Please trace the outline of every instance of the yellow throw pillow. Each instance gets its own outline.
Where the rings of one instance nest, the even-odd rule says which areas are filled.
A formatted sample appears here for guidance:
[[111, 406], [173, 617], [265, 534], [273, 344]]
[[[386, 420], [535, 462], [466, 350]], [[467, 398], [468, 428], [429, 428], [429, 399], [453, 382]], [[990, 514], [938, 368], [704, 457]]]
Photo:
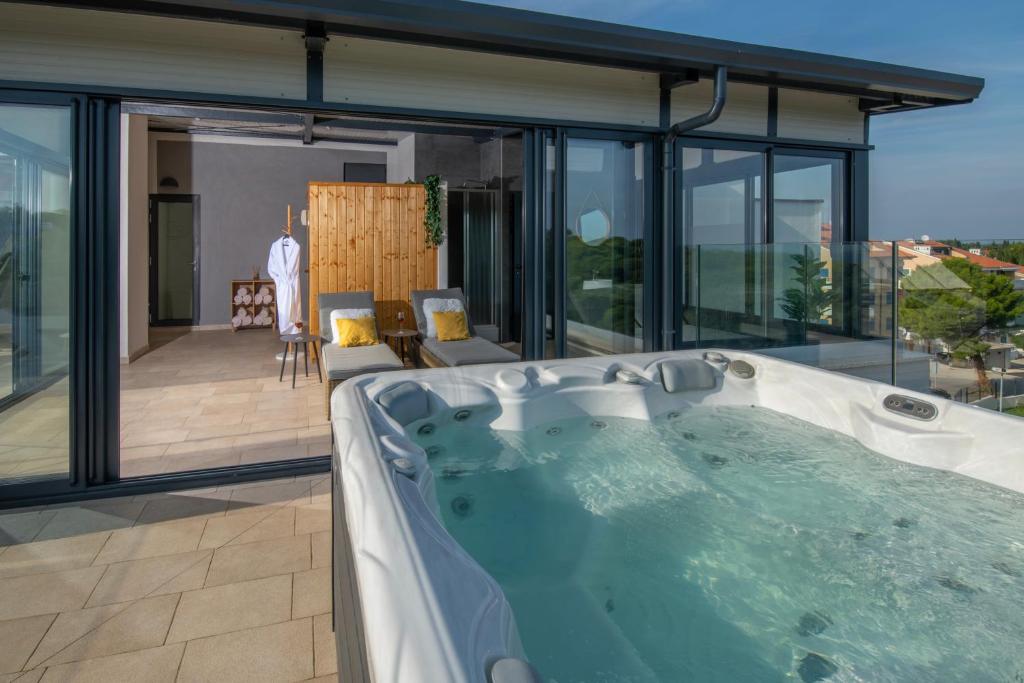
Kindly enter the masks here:
[[437, 339], [442, 342], [447, 341], [465, 340], [470, 338], [467, 319], [465, 311], [437, 311], [432, 313], [437, 332]]
[[337, 318], [335, 322], [337, 333], [338, 345], [342, 347], [352, 347], [374, 345], [378, 343], [375, 322], [375, 318], [370, 316], [351, 319]]

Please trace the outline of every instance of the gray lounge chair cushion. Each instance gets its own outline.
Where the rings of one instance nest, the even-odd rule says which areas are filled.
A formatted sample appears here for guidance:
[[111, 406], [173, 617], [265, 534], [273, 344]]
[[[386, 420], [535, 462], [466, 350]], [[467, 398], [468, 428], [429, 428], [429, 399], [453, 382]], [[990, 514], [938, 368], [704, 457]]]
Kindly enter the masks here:
[[355, 376], [368, 373], [403, 369], [404, 365], [391, 348], [386, 344], [378, 344], [370, 346], [346, 347], [341, 347], [335, 344], [325, 342], [321, 345], [324, 368], [330, 380], [345, 380]]
[[[354, 292], [322, 293], [318, 295], [318, 302], [320, 326], [320, 336], [329, 342], [333, 339], [334, 333], [331, 325], [330, 316], [331, 311], [339, 309], [370, 309], [376, 311], [374, 304], [373, 292]], [[381, 339], [381, 335], [379, 322], [375, 315], [375, 321], [378, 339]]]
[[518, 355], [480, 337], [473, 337], [466, 340], [441, 342], [435, 339], [423, 339], [422, 346], [444, 364], [451, 367], [482, 364], [516, 362], [520, 360]]
[[411, 291], [411, 302], [418, 330], [423, 337], [427, 337], [427, 326], [425, 314], [423, 308], [423, 302], [427, 299], [435, 298], [446, 299], [458, 299], [462, 304], [467, 316], [467, 324], [471, 335], [476, 335], [472, 322], [469, 318], [468, 308], [462, 290], [458, 288], [450, 288], [448, 289]]
[[701, 359], [670, 360], [660, 364], [662, 382], [666, 392], [671, 393], [686, 391], [714, 389], [716, 385], [716, 376], [714, 370], [710, 364]]

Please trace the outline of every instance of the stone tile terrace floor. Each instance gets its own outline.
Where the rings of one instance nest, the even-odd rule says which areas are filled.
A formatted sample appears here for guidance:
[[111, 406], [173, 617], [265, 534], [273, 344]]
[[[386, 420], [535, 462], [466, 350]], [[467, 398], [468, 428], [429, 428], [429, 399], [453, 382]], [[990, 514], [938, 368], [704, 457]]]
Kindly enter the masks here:
[[217, 683], [269, 681], [336, 680], [335, 640], [331, 629], [330, 480], [329, 474], [203, 489], [0, 511], [0, 682], [71, 681], [213, 681]]

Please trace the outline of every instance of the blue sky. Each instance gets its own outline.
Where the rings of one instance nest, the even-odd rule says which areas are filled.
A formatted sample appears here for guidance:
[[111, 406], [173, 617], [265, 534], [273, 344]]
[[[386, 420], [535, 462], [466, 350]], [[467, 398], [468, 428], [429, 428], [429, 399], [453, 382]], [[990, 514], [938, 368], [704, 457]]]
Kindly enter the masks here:
[[738, 0], [730, 2], [704, 0], [490, 0], [497, 4], [734, 40], [876, 60], [983, 77], [987, 82], [980, 99], [969, 105], [875, 117], [872, 121], [871, 200], [871, 238], [920, 236], [974, 238], [1024, 238], [1024, 0], [977, 0], [970, 2], [943, 0], [863, 0], [859, 2]]

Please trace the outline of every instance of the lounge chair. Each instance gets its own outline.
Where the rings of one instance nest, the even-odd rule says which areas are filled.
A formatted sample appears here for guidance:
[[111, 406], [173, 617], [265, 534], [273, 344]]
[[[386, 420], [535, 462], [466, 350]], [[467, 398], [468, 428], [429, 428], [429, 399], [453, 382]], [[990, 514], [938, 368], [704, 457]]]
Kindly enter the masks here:
[[325, 384], [327, 417], [330, 418], [330, 399], [333, 389], [343, 381], [362, 374], [403, 369], [404, 365], [388, 344], [383, 341], [379, 324], [375, 317], [378, 339], [382, 342], [372, 346], [342, 347], [333, 342], [333, 328], [330, 317], [332, 311], [339, 309], [366, 309], [375, 310], [372, 292], [347, 292], [343, 293], [323, 293], [318, 295], [318, 301], [320, 328], [320, 354], [327, 377]]
[[[464, 296], [460, 288], [412, 291], [411, 296], [413, 310], [420, 336], [420, 357], [423, 363], [432, 367], [451, 367], [495, 363], [515, 362], [520, 360], [518, 355], [480, 336], [469, 319]], [[434, 338], [428, 337], [427, 330], [426, 315], [423, 308], [424, 301], [432, 298], [461, 300], [463, 309], [467, 312], [467, 323], [471, 337], [465, 340], [441, 342]]]

